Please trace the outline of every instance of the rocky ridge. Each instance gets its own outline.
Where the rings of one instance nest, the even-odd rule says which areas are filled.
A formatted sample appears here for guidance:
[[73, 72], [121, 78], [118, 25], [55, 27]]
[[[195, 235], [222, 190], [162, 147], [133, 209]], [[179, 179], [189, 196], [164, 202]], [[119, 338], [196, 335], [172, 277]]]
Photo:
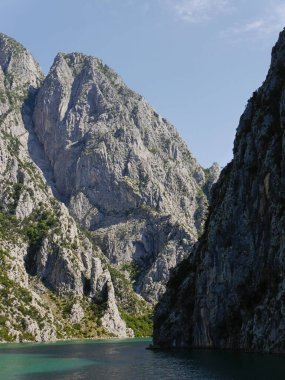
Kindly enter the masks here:
[[[51, 167], [35, 134], [31, 116], [34, 105], [35, 97], [44, 77], [39, 67], [27, 50], [11, 38], [1, 34], [0, 39], [0, 198], [0, 260], [1, 264], [0, 279], [1, 308], [0, 315], [0, 341], [43, 340], [51, 340], [74, 337], [87, 337], [110, 336], [126, 337], [133, 334], [121, 317], [115, 295], [108, 262], [102, 253], [78, 227], [65, 206], [53, 196], [57, 191], [53, 181]], [[144, 308], [140, 307], [137, 311], [138, 315]]]
[[45, 340], [80, 337], [116, 336], [149, 335], [151, 326], [150, 317], [151, 307], [144, 299], [154, 303], [162, 296], [170, 269], [188, 255], [202, 229], [207, 207], [207, 194], [217, 175], [217, 166], [204, 171], [189, 152], [173, 127], [150, 107], [142, 97], [132, 92], [112, 70], [97, 59], [77, 53], [58, 54], [46, 79], [29, 52], [14, 40], [0, 33], [0, 232], [1, 252], [0, 292], [2, 301], [0, 315], [0, 341]]
[[204, 233], [197, 244], [192, 255], [179, 266], [168, 283], [167, 290], [156, 310], [154, 326], [154, 343], [162, 347], [179, 346], [209, 347], [240, 350], [285, 353], [285, 329], [284, 237], [285, 219], [284, 199], [285, 189], [285, 152], [284, 148], [285, 82], [285, 31], [282, 31], [272, 53], [271, 65], [266, 79], [261, 87], [251, 97], [237, 129], [234, 145], [234, 158], [224, 169], [217, 184], [213, 188], [211, 205]]
[[217, 178], [219, 171], [215, 165], [207, 172], [197, 163], [173, 127], [150, 107], [144, 98], [129, 89], [118, 75], [99, 59], [78, 53], [65, 54], [61, 53], [56, 57], [53, 65], [37, 95], [33, 118], [36, 133], [44, 147], [45, 153], [52, 166], [56, 188], [62, 196], [71, 213], [79, 224], [91, 231], [93, 240], [100, 248], [106, 257], [119, 269], [135, 275], [135, 290], [150, 302], [156, 302], [164, 292], [170, 269], [188, 255], [202, 228], [207, 209], [207, 198], [205, 194]]

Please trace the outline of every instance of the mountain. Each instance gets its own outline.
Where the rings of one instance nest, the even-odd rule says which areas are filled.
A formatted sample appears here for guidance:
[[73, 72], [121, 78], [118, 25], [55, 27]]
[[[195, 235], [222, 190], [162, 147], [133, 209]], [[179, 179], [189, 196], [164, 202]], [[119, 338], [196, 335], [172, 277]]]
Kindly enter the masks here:
[[261, 87], [252, 95], [242, 116], [237, 130], [234, 145], [234, 158], [224, 169], [217, 184], [213, 188], [209, 216], [206, 222], [204, 233], [195, 247], [193, 254], [178, 267], [168, 283], [167, 290], [156, 310], [154, 326], [154, 343], [163, 347], [178, 346], [211, 347], [215, 348], [270, 352], [285, 352], [285, 285], [284, 281], [285, 261], [285, 243], [284, 239], [285, 221], [285, 150], [284, 146], [285, 114], [285, 29], [272, 51], [271, 65], [266, 79]]
[[207, 208], [206, 190], [217, 178], [219, 171], [215, 165], [206, 172], [195, 160], [173, 126], [155, 112], [142, 97], [129, 89], [118, 75], [98, 59], [77, 53], [67, 54], [59, 53], [55, 60], [37, 95], [33, 116], [35, 131], [44, 148], [45, 155], [51, 164], [56, 188], [75, 219], [79, 224], [90, 231], [93, 240], [100, 248], [106, 257], [118, 268], [133, 278], [136, 291], [149, 301], [155, 303], [162, 295], [169, 277], [169, 270], [188, 255], [202, 228]]
[[[150, 312], [150, 308], [133, 292], [130, 285], [120, 279], [100, 250], [77, 225], [64, 204], [58, 200], [60, 195], [54, 185], [52, 168], [35, 133], [32, 116], [36, 96], [44, 77], [38, 65], [29, 53], [13, 39], [1, 34], [0, 39], [0, 222], [0, 260], [1, 264], [0, 279], [1, 308], [0, 315], [0, 341], [43, 340], [50, 340], [74, 337], [118, 336], [125, 337], [133, 334], [121, 317], [119, 310], [127, 313], [130, 309], [140, 319]], [[114, 283], [114, 277], [124, 297], [115, 296]]]
[[58, 54], [46, 78], [31, 54], [21, 45], [4, 34], [0, 34], [0, 291], [1, 299], [0, 322], [0, 341], [48, 340], [108, 336], [124, 337], [151, 334], [151, 304], [161, 297], [171, 268], [188, 255], [202, 228], [207, 208], [207, 194], [218, 173], [216, 165], [205, 171], [191, 155], [173, 127], [152, 110], [144, 99], [127, 88], [116, 74], [99, 60], [78, 53]]

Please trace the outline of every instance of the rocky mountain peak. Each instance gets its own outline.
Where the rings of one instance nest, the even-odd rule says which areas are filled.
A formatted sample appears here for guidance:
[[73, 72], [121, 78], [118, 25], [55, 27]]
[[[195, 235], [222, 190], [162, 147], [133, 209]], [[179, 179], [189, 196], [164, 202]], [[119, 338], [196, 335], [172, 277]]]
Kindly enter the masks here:
[[19, 43], [15, 40], [1, 33], [0, 36], [0, 64], [2, 71], [2, 73], [5, 77], [5, 82], [9, 89], [13, 91], [22, 92], [26, 91], [30, 87], [36, 88], [40, 85], [43, 75], [39, 66], [30, 53]]
[[212, 170], [206, 171], [198, 164], [173, 126], [150, 106], [143, 97], [130, 90], [116, 73], [99, 59], [79, 53], [58, 53], [48, 75], [44, 78], [38, 65], [29, 52], [14, 40], [1, 34], [0, 41], [0, 240], [0, 261], [5, 263], [5, 271], [0, 273], [0, 296], [7, 301], [0, 310], [0, 315], [7, 319], [8, 325], [2, 326], [0, 320], [0, 340], [16, 340], [27, 339], [46, 340], [71, 337], [129, 336], [133, 334], [122, 317], [133, 326], [135, 333], [145, 335], [150, 333], [150, 313], [152, 306], [162, 296], [171, 269], [189, 255], [198, 235], [202, 233], [208, 202], [207, 193], [213, 182]]
[[[77, 221], [92, 232], [94, 240], [101, 248], [106, 256], [120, 268], [127, 265], [136, 267], [136, 289], [148, 299], [154, 301], [161, 296], [171, 268], [190, 252], [191, 248], [202, 228], [207, 206], [206, 185], [209, 189], [215, 180], [212, 171], [208, 172], [208, 181], [206, 173], [193, 157], [173, 126], [165, 119], [158, 115], [145, 99], [128, 88], [117, 74], [99, 59], [78, 53], [59, 53], [37, 96], [33, 117], [36, 133], [44, 147], [46, 155], [52, 166], [56, 187], [66, 200], [66, 204]], [[159, 236], [155, 242], [154, 230]]]
[[[0, 341], [43, 340], [52, 340], [69, 337], [128, 336], [133, 334], [121, 317], [118, 307], [119, 302], [114, 287], [115, 274], [112, 279], [109, 269], [110, 264], [98, 247], [94, 246], [88, 238], [78, 227], [64, 204], [60, 200], [60, 195], [54, 183], [51, 165], [35, 132], [31, 117], [38, 88], [42, 82], [43, 76], [38, 65], [28, 51], [15, 41], [2, 34], [0, 40], [0, 183], [0, 290], [1, 306]], [[147, 304], [137, 298], [129, 283], [125, 283], [120, 286], [128, 296], [128, 301], [120, 303], [121, 308], [126, 309], [127, 302], [132, 302], [137, 314], [149, 312]]]

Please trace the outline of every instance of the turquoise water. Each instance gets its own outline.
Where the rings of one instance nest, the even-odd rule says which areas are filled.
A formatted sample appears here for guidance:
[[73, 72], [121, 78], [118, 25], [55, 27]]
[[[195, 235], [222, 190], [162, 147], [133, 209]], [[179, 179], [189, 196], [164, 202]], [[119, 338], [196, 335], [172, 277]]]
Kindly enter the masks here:
[[39, 344], [0, 345], [0, 379], [11, 380], [74, 380], [92, 379], [109, 380], [113, 379], [120, 380], [148, 380], [152, 379], [165, 380], [182, 380], [186, 379], [199, 380], [285, 380], [285, 357], [276, 355], [246, 354], [229, 352], [207, 351], [199, 350], [174, 352], [152, 351], [144, 349], [149, 345], [150, 340], [142, 340], [130, 339], [128, 340], [68, 342], [61, 343]]

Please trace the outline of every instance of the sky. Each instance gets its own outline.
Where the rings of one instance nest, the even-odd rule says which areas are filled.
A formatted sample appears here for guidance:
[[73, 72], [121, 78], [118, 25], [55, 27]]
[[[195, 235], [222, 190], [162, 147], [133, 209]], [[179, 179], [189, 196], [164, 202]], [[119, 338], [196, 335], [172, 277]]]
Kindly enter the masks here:
[[250, 96], [263, 82], [269, 67], [271, 50], [285, 24], [285, 1], [275, 0], [80, 0], [0, 0], [0, 31], [7, 34], [21, 42], [32, 53], [43, 69], [47, 73], [57, 52], [77, 51], [98, 57], [120, 74], [128, 86], [145, 97], [154, 108], [174, 125], [201, 165], [208, 168], [215, 160], [223, 167], [231, 160], [233, 143], [236, 129], [241, 115]]

